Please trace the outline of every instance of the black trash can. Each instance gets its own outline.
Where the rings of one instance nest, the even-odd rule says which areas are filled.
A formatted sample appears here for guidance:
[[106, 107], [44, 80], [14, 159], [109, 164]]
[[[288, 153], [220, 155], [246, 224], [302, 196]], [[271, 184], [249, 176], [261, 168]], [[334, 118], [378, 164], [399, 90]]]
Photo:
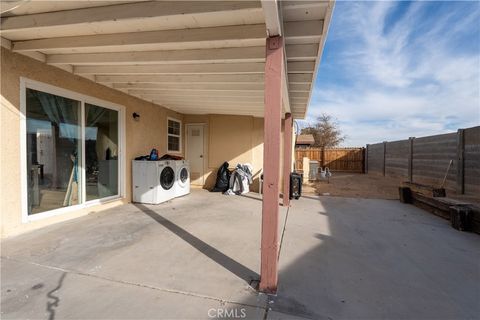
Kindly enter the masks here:
[[412, 196], [411, 189], [408, 187], [399, 187], [399, 194], [400, 202], [405, 203], [412, 203]]
[[302, 189], [302, 187], [303, 175], [299, 173], [293, 172], [290, 175], [290, 199], [299, 199], [301, 195]]
[[471, 231], [472, 229], [473, 212], [472, 211], [469, 207], [465, 206], [454, 206], [450, 207], [450, 216], [451, 226], [456, 229], [462, 231]]

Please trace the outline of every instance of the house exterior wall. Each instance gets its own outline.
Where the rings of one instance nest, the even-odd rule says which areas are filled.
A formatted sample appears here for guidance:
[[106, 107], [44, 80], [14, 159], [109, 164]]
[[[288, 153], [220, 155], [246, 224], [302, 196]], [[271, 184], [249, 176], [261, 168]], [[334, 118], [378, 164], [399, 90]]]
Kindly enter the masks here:
[[[172, 117], [183, 121], [183, 115], [170, 110], [136, 98], [59, 69], [22, 55], [14, 53], [2, 47], [1, 52], [1, 70], [0, 150], [0, 193], [1, 233], [2, 237], [32, 229], [58, 221], [69, 219], [94, 211], [120, 204], [131, 200], [131, 160], [140, 155], [147, 154], [152, 147], [158, 149], [160, 154], [166, 153], [167, 147], [167, 117]], [[125, 107], [125, 164], [126, 168], [125, 185], [125, 198], [120, 201], [94, 206], [74, 212], [23, 224], [21, 220], [21, 204], [20, 129], [20, 77], [23, 77], [117, 104]], [[132, 115], [133, 111], [140, 114], [140, 121], [134, 121]]]
[[[182, 149], [181, 156], [185, 154], [186, 124], [201, 123], [205, 125], [204, 133], [206, 160], [204, 166], [204, 187], [208, 189], [214, 186], [218, 167], [227, 160], [233, 169], [237, 163], [252, 163], [254, 170], [254, 181], [251, 187], [251, 191], [258, 191], [260, 172], [263, 166], [263, 119], [250, 116], [222, 115], [184, 115], [115, 90], [25, 56], [15, 53], [1, 47], [1, 63], [0, 156], [0, 195], [1, 237], [13, 235], [57, 222], [72, 219], [93, 212], [105, 209], [131, 201], [131, 160], [140, 155], [147, 154], [152, 147], [158, 149], [160, 155], [167, 153], [167, 117], [171, 117], [182, 121]], [[123, 106], [125, 110], [125, 151], [125, 197], [118, 200], [27, 223], [22, 223], [21, 204], [20, 97], [20, 77], [40, 82]], [[140, 121], [133, 120], [132, 112], [140, 114]], [[283, 164], [283, 158], [281, 158], [281, 168]], [[283, 184], [283, 179], [278, 183]]]
[[[252, 164], [254, 171], [254, 181], [251, 187], [252, 191], [258, 192], [260, 172], [263, 167], [263, 118], [259, 118], [250, 116], [224, 115], [184, 115], [184, 125], [196, 123], [201, 123], [205, 124], [205, 147], [206, 159], [204, 167], [204, 172], [205, 188], [210, 189], [215, 185], [216, 175], [218, 168], [222, 165], [224, 161], [228, 162], [231, 169], [235, 168], [238, 163], [248, 163]], [[281, 151], [283, 155], [283, 143], [282, 141]], [[281, 158], [281, 167], [283, 164], [283, 158]]]

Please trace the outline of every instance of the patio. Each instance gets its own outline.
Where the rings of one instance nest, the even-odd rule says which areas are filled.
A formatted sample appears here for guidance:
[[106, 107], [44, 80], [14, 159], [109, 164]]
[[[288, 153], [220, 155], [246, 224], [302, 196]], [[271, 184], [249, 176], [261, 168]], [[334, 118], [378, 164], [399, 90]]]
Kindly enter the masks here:
[[258, 195], [252, 193], [242, 197], [213, 194], [197, 189], [191, 195], [157, 206], [128, 204], [42, 229], [2, 241], [1, 318], [196, 318], [251, 318], [263, 319], [268, 308], [267, 319], [291, 319], [293, 315], [305, 318], [473, 318], [480, 313], [479, 300], [479, 235], [455, 231], [444, 221], [417, 208], [394, 201], [305, 196], [294, 202], [289, 212], [281, 206], [280, 233], [281, 243], [278, 293], [276, 297], [259, 294], [250, 286], [251, 281], [258, 279], [260, 266], [261, 202]]

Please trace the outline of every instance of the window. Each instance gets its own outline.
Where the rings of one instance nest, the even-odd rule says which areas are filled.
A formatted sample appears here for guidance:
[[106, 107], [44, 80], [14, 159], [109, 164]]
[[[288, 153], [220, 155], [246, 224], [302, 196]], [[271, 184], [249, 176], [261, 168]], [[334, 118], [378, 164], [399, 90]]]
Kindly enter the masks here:
[[181, 152], [181, 122], [178, 120], [170, 118], [168, 118], [168, 130], [167, 134], [168, 138], [167, 145], [168, 143], [168, 152]]
[[23, 201], [24, 207], [24, 217], [35, 219], [62, 211], [69, 207], [84, 205], [90, 201], [120, 196], [119, 177], [120, 168], [118, 155], [120, 151], [120, 108], [116, 109], [112, 106], [106, 107], [100, 103], [90, 104], [87, 97], [28, 80], [22, 83], [23, 101], [22, 106], [25, 116], [22, 140], [26, 142], [23, 147], [22, 166], [27, 170], [22, 179], [26, 196]]

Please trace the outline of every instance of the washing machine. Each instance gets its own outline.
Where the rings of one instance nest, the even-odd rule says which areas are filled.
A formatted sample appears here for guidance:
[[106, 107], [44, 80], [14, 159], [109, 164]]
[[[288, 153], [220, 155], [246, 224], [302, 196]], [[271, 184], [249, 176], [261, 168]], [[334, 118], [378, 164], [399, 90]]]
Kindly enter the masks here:
[[175, 197], [175, 166], [174, 161], [143, 161], [133, 160], [132, 165], [132, 174], [133, 202], [149, 204], [158, 204], [169, 200]]
[[144, 161], [132, 160], [132, 184], [133, 202], [139, 203], [152, 204], [156, 204], [157, 193], [157, 189], [159, 184], [159, 180], [157, 178], [157, 172], [158, 170], [156, 161]]
[[171, 160], [163, 160], [159, 161], [155, 161], [157, 164], [157, 177], [159, 182], [156, 193], [156, 203], [161, 203], [167, 201], [176, 197], [176, 189], [175, 180], [176, 176], [175, 171], [175, 161]]
[[175, 191], [176, 197], [184, 196], [190, 193], [190, 173], [189, 162], [186, 160], [176, 160], [175, 163]]

